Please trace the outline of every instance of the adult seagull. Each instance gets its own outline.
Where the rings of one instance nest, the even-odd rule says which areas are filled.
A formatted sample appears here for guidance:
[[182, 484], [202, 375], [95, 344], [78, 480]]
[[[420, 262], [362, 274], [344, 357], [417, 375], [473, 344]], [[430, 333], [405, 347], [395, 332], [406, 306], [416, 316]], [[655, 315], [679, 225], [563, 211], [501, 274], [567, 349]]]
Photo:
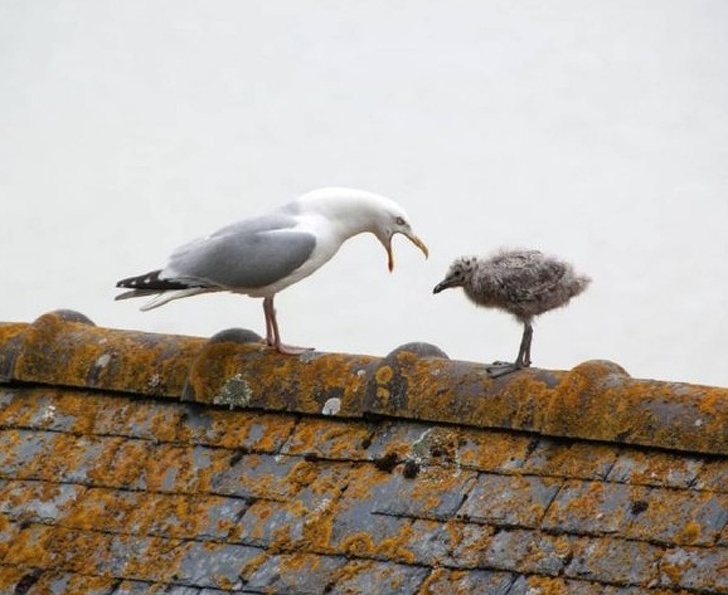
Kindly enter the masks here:
[[388, 267], [391, 272], [394, 266], [392, 239], [395, 234], [403, 234], [428, 257], [428, 249], [412, 230], [405, 211], [391, 199], [361, 190], [345, 188], [323, 188], [308, 193], [268, 214], [246, 219], [224, 227], [212, 234], [183, 245], [173, 252], [166, 266], [143, 275], [122, 279], [115, 286], [132, 289], [117, 296], [115, 300], [157, 295], [140, 309], [147, 311], [177, 299], [210, 292], [227, 291], [263, 299], [267, 344], [281, 353], [296, 355], [308, 349], [282, 344], [274, 306], [274, 297], [278, 292], [310, 275], [334, 256], [345, 241], [361, 233], [370, 232], [383, 244], [388, 256]]

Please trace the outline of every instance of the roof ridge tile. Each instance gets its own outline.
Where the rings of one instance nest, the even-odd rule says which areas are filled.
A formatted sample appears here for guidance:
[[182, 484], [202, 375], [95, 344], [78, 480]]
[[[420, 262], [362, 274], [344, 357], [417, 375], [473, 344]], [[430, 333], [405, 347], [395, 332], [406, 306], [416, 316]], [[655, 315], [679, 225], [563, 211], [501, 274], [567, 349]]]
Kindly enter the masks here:
[[721, 455], [728, 455], [728, 389], [670, 382], [633, 379], [619, 365], [602, 361], [585, 362], [568, 371], [529, 369], [493, 381], [482, 364], [450, 360], [435, 346], [420, 343], [406, 344], [382, 358], [359, 355], [309, 353], [299, 357], [282, 356], [254, 342], [255, 334], [238, 328], [220, 332], [209, 340], [196, 338], [98, 328], [81, 314], [59, 310], [42, 316], [31, 324], [0, 324], [0, 380], [6, 383], [28, 383], [129, 393], [156, 398], [184, 400], [230, 408], [296, 412], [311, 415], [329, 414], [342, 418], [388, 417], [484, 428], [512, 429], [544, 435]]

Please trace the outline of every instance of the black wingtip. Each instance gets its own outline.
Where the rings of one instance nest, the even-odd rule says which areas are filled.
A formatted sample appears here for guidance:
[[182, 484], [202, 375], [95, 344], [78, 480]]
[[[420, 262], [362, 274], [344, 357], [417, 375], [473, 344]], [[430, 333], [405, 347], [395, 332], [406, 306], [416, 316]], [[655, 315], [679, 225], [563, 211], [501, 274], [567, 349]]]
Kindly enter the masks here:
[[191, 287], [190, 285], [177, 281], [169, 279], [160, 279], [161, 270], [157, 270], [141, 275], [127, 278], [121, 280], [116, 283], [116, 288], [124, 288], [142, 290], [154, 290], [161, 291], [187, 289]]

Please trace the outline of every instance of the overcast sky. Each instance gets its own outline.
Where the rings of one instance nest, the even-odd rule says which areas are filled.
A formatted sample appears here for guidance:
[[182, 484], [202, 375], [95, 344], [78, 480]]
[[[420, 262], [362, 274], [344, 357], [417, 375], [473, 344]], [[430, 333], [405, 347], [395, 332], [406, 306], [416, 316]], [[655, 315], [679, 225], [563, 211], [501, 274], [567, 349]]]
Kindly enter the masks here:
[[587, 359], [611, 359], [635, 376], [728, 386], [728, 233], [728, 2], [722, 0], [354, 1], [39, 0], [0, 3], [0, 251], [3, 265], [0, 321], [29, 321], [58, 307], [79, 310], [101, 326], [206, 336], [233, 326], [264, 332], [261, 300], [229, 295], [197, 296], [142, 314], [138, 301], [114, 302], [116, 280], [163, 266], [174, 247], [232, 221], [277, 206], [312, 188], [334, 185], [354, 186], [389, 196], [402, 205], [432, 253], [428, 261], [401, 237], [395, 241], [397, 267], [388, 274], [385, 253], [372, 235], [357, 237], [315, 275], [281, 293], [276, 301], [284, 341], [322, 350], [383, 355], [402, 343], [418, 340], [437, 344], [453, 358], [483, 362], [515, 358], [522, 328], [507, 314], [474, 308], [459, 291], [430, 294], [455, 256], [488, 253], [501, 246], [537, 248], [564, 257], [595, 280], [586, 293], [536, 321], [533, 349], [534, 365], [565, 370]]

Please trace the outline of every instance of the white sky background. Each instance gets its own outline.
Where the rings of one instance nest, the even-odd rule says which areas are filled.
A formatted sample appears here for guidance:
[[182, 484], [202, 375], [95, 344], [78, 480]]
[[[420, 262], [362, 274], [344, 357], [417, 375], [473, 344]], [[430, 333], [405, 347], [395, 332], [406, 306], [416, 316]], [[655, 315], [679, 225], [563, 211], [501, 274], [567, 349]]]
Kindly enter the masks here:
[[227, 295], [196, 297], [141, 314], [138, 301], [113, 302], [115, 280], [161, 267], [174, 247], [236, 219], [262, 212], [317, 186], [355, 186], [392, 197], [408, 211], [414, 227], [432, 250], [429, 262], [401, 236], [395, 241], [397, 266], [390, 276], [384, 251], [372, 236], [357, 237], [313, 276], [279, 294], [276, 301], [284, 341], [325, 350], [383, 355], [406, 341], [435, 342], [453, 358], [480, 361], [515, 358], [522, 328], [506, 314], [474, 308], [459, 290], [430, 294], [456, 255], [488, 253], [500, 246], [534, 247], [562, 256], [594, 279], [590, 289], [564, 309], [541, 316], [534, 330], [534, 365], [565, 370], [586, 359], [612, 359], [633, 375], [728, 386], [728, 249], [728, 2], [717, 0], [492, 1], [321, 1], [40, 0], [0, 3], [0, 250], [3, 273], [0, 321], [28, 321], [57, 308], [77, 309], [102, 326], [207, 336], [236, 325], [264, 333], [261, 300]]

